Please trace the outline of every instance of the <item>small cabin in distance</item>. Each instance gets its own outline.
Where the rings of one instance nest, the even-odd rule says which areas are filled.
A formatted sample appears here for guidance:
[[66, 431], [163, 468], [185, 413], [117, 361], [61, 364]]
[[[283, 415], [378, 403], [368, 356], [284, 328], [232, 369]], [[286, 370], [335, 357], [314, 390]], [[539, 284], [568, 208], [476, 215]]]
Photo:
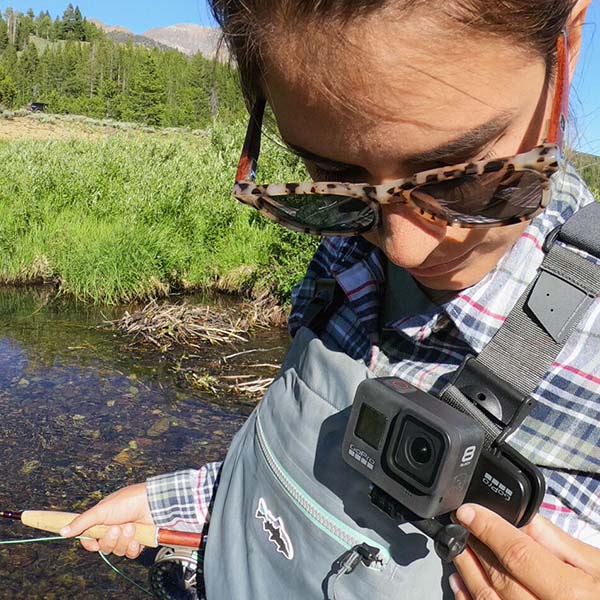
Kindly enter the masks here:
[[40, 102], [32, 102], [27, 106], [27, 110], [31, 112], [45, 112], [48, 106], [48, 104]]

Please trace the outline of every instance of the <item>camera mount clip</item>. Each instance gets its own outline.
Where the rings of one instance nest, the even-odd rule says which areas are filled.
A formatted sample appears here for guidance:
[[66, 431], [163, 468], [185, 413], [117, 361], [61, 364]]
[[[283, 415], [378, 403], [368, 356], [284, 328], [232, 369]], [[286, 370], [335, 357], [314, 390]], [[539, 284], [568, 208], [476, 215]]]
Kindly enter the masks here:
[[533, 401], [529, 396], [522, 393], [513, 386], [499, 377], [473, 356], [469, 354], [457, 371], [452, 384], [467, 397], [471, 403], [485, 415], [489, 421], [500, 429], [494, 440], [495, 446], [503, 443], [506, 438], [518, 428], [529, 413], [533, 405]]
[[370, 489], [371, 503], [393, 519], [408, 522], [433, 540], [436, 553], [443, 561], [450, 562], [464, 551], [466, 547], [469, 533], [462, 525], [453, 523], [443, 524], [436, 519], [422, 519], [404, 507], [390, 495], [377, 486], [372, 485]]

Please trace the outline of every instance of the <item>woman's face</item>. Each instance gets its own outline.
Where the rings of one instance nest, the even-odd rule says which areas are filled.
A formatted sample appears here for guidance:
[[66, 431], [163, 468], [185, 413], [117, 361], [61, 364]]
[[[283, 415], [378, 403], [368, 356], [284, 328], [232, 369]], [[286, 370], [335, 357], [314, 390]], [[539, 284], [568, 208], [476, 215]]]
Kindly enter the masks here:
[[[512, 43], [466, 30], [449, 36], [443, 26], [415, 14], [408, 19], [374, 18], [346, 27], [344, 44], [334, 35], [311, 34], [310, 27], [303, 32], [304, 40], [280, 33], [266, 51], [265, 92], [275, 114], [283, 138], [291, 146], [321, 158], [306, 162], [312, 177], [319, 180], [383, 183], [423, 170], [492, 156], [503, 157], [534, 147], [543, 137], [542, 127], [550, 110], [552, 91], [546, 92], [544, 60], [514, 47]], [[516, 241], [527, 224], [482, 230], [447, 228], [423, 220], [404, 205], [383, 206], [381, 228], [364, 236], [383, 250], [390, 261], [408, 270], [422, 285], [435, 290], [460, 290], [481, 280]]]

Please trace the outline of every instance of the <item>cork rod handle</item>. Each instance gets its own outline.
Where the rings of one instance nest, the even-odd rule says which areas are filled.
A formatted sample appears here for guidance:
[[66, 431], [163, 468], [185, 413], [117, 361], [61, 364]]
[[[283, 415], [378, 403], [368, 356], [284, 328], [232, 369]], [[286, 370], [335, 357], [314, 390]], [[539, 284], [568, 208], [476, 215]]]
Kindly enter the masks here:
[[[23, 524], [33, 528], [53, 533], [58, 533], [62, 528], [73, 520], [78, 515], [74, 513], [54, 511], [23, 511], [21, 520]], [[157, 536], [157, 528], [152, 525], [140, 524], [135, 524], [135, 532], [134, 539], [144, 546], [153, 547], [158, 547]], [[103, 537], [108, 530], [110, 526], [94, 526], [80, 535], [97, 539]]]

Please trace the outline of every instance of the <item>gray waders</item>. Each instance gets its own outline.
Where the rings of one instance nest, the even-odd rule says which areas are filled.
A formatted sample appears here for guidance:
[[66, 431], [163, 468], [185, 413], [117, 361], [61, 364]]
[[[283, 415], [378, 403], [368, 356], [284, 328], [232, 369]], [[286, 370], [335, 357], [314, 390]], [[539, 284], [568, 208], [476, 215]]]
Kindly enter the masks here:
[[433, 542], [407, 523], [400, 527], [371, 504], [368, 493], [368, 482], [342, 461], [341, 448], [346, 424], [356, 388], [369, 374], [367, 368], [344, 354], [328, 350], [309, 329], [301, 329], [296, 336], [280, 374], [255, 412], [237, 435], [229, 451], [222, 472], [210, 527], [205, 562], [207, 599], [266, 600], [281, 598], [299, 600], [327, 598], [327, 592], [342, 569], [341, 562], [355, 546], [366, 543], [381, 550], [382, 563], [366, 567], [360, 562], [353, 572], [337, 577], [335, 592], [337, 600], [365, 598], [441, 598], [445, 579], [442, 564], [433, 551]]

